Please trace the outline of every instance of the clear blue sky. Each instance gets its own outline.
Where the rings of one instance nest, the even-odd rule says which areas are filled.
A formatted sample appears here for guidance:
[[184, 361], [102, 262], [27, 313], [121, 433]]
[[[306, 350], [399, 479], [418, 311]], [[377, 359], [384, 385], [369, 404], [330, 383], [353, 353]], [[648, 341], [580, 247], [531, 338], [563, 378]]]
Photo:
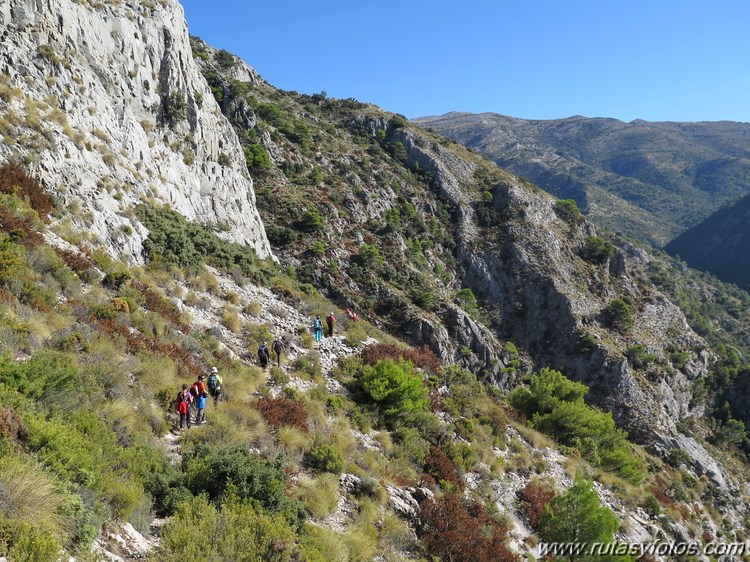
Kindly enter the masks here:
[[182, 0], [190, 33], [242, 57], [275, 87], [310, 94], [325, 91], [333, 98], [354, 98], [412, 118], [451, 111], [494, 112], [529, 119], [560, 118], [575, 115], [656, 121], [704, 121], [729, 120], [750, 122], [750, 2], [746, 0], [493, 0], [479, 1], [361, 0], [317, 2], [290, 0]]

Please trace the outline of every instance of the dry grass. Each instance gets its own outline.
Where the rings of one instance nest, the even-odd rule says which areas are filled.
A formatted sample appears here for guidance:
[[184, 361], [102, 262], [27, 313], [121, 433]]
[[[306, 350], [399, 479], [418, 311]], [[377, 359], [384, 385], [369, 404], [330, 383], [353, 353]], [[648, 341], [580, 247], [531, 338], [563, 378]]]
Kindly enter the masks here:
[[322, 518], [331, 514], [336, 508], [338, 504], [339, 498], [338, 490], [339, 486], [339, 480], [338, 476], [330, 473], [324, 473], [317, 477], [303, 476], [300, 477], [295, 494], [302, 502], [308, 512], [315, 518]]
[[17, 519], [30, 524], [35, 528], [49, 532], [56, 536], [64, 535], [70, 528], [71, 523], [61, 512], [65, 498], [56, 485], [54, 477], [46, 472], [39, 464], [16, 456], [0, 456], [0, 513], [12, 519]]

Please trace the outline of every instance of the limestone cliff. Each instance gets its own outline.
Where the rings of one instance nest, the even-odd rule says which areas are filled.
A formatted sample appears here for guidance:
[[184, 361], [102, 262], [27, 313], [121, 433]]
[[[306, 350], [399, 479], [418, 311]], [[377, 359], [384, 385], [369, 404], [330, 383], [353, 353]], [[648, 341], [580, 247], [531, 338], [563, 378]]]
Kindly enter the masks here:
[[139, 261], [142, 241], [148, 233], [129, 210], [143, 199], [164, 203], [188, 218], [217, 227], [226, 238], [252, 246], [261, 258], [272, 254], [257, 212], [253, 187], [236, 134], [222, 114], [205, 81], [194, 63], [182, 8], [176, 0], [105, 2], [62, 0], [3, 0], [0, 4], [0, 133], [0, 160], [23, 159], [67, 208], [82, 207], [75, 219], [112, 252]]

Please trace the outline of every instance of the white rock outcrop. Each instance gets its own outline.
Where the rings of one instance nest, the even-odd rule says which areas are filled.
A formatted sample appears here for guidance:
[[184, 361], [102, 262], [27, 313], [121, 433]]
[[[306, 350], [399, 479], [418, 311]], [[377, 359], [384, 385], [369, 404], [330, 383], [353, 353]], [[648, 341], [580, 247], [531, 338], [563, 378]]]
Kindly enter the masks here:
[[80, 209], [75, 219], [113, 253], [137, 262], [141, 260], [141, 242], [148, 233], [131, 212], [134, 206], [145, 200], [165, 204], [191, 220], [217, 227], [225, 238], [252, 246], [261, 258], [272, 255], [256, 206], [252, 180], [248, 175], [240, 142], [219, 108], [193, 58], [183, 11], [177, 0], [89, 2], [85, 0], [0, 0], [0, 163], [9, 159], [23, 160], [68, 209]]

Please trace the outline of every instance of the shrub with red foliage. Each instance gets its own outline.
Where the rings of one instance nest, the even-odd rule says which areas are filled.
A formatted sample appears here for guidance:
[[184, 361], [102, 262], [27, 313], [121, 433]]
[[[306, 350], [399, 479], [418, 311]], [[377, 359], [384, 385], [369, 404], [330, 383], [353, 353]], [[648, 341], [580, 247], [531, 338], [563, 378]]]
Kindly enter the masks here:
[[379, 361], [386, 359], [396, 360], [400, 358], [413, 364], [414, 366], [422, 369], [429, 373], [437, 373], [443, 365], [437, 356], [425, 345], [418, 349], [412, 348], [406, 348], [393, 344], [385, 344], [381, 343], [366, 348], [361, 354], [362, 359], [368, 364], [374, 365]]
[[437, 447], [432, 444], [428, 453], [425, 458], [424, 465], [424, 472], [431, 477], [437, 482], [444, 481], [448, 482], [453, 485], [455, 489], [463, 489], [463, 482], [460, 477], [457, 467], [447, 454]]
[[648, 491], [658, 500], [656, 501], [665, 506], [673, 506], [675, 503], [674, 499], [666, 492], [670, 485], [660, 476], [657, 476], [654, 483]]
[[7, 408], [0, 407], [0, 435], [8, 435], [13, 441], [25, 441], [28, 437], [27, 429], [22, 420], [15, 410]]
[[44, 243], [43, 237], [34, 227], [30, 221], [22, 217], [18, 217], [4, 208], [0, 207], [0, 230], [10, 235], [11, 239], [21, 244], [28, 249]]
[[189, 327], [182, 320], [179, 309], [175, 304], [161, 296], [156, 289], [144, 283], [132, 279], [131, 283], [133, 287], [141, 293], [144, 298], [144, 308], [158, 314], [174, 325], [179, 326], [183, 331], [187, 331]]
[[527, 517], [529, 523], [536, 531], [545, 507], [556, 495], [554, 489], [549, 485], [539, 481], [531, 480], [523, 489], [518, 491], [518, 497], [520, 501], [520, 505]]
[[8, 194], [14, 194], [24, 199], [29, 203], [30, 207], [36, 211], [41, 219], [46, 222], [49, 214], [53, 208], [53, 201], [42, 186], [39, 181], [29, 175], [21, 164], [14, 162], [8, 162], [0, 166], [0, 192]]
[[82, 253], [71, 250], [58, 248], [54, 248], [55, 251], [69, 268], [77, 274], [80, 275], [91, 269], [93, 266], [92, 262]]
[[419, 535], [428, 553], [432, 556], [438, 556], [443, 560], [449, 560], [453, 562], [517, 562], [519, 558], [506, 547], [507, 527], [493, 520], [482, 505], [476, 502], [464, 504], [460, 493], [448, 493], [438, 501], [431, 499], [425, 501], [420, 507], [420, 522]]
[[253, 405], [263, 416], [269, 425], [275, 430], [284, 425], [295, 427], [304, 432], [308, 432], [307, 420], [308, 414], [304, 405], [285, 396], [279, 396], [275, 398], [267, 397], [261, 398]]

